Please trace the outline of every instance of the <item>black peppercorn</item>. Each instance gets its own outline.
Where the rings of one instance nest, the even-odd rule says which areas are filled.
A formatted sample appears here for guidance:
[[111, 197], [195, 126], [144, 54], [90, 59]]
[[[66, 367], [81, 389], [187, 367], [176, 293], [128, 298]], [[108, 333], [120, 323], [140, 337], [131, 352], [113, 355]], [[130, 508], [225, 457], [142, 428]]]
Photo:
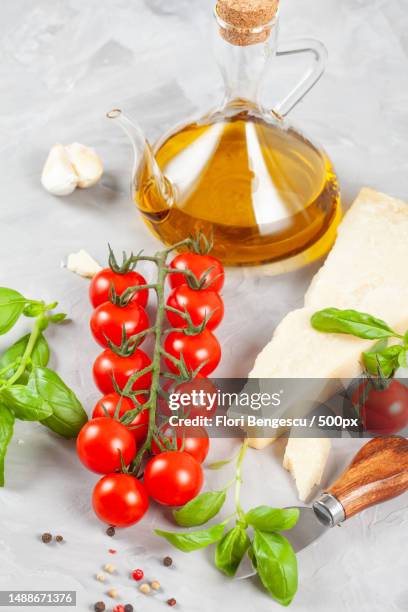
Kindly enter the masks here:
[[163, 559], [163, 565], [167, 567], [170, 567], [172, 565], [173, 561], [171, 557], [167, 556]]
[[133, 606], [130, 604], [126, 604], [124, 607], [124, 611], [127, 612], [133, 612], [134, 610]]
[[52, 540], [52, 535], [49, 533], [43, 533], [41, 537], [42, 542], [46, 543], [50, 543]]
[[106, 533], [109, 537], [111, 537], [115, 536], [116, 531], [114, 526], [111, 526], [107, 528]]
[[63, 542], [64, 539], [62, 535], [57, 535], [55, 538], [55, 540], [59, 543]]
[[103, 612], [106, 610], [106, 606], [105, 603], [100, 601], [100, 602], [95, 603], [94, 608], [95, 612]]

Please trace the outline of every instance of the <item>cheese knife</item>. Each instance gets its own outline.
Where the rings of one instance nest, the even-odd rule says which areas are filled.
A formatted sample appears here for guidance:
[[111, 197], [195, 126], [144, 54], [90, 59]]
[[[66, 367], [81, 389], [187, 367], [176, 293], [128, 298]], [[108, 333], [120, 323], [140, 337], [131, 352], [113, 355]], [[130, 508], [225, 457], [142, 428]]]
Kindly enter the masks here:
[[[408, 440], [402, 437], [381, 437], [372, 439], [361, 448], [350, 464], [337, 480], [313, 503], [312, 507], [299, 507], [299, 520], [294, 528], [282, 533], [290, 542], [295, 552], [299, 552], [326, 533], [333, 527], [340, 524], [369, 507], [379, 504], [400, 495], [408, 490]], [[248, 558], [244, 558], [235, 578], [240, 579], [248, 578], [256, 574]]]

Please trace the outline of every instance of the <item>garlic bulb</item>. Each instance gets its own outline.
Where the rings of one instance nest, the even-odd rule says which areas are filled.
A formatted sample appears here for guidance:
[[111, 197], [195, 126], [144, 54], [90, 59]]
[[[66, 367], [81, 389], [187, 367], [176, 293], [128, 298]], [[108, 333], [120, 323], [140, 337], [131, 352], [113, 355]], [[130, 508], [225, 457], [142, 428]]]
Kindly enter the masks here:
[[71, 194], [76, 187], [87, 188], [96, 184], [103, 174], [103, 165], [101, 160], [94, 150], [79, 143], [74, 143], [64, 146], [60, 144], [54, 145], [51, 149], [43, 169], [41, 180], [43, 187], [48, 191], [54, 195], [62, 196]]
[[79, 143], [76, 142], [64, 147], [72, 164], [78, 176], [78, 187], [83, 188], [87, 188], [96, 184], [103, 174], [103, 165], [101, 160], [94, 150]]
[[51, 149], [43, 169], [41, 180], [43, 187], [52, 194], [59, 196], [69, 195], [74, 191], [78, 183], [78, 176], [68, 157], [64, 146], [60, 144], [56, 144]]

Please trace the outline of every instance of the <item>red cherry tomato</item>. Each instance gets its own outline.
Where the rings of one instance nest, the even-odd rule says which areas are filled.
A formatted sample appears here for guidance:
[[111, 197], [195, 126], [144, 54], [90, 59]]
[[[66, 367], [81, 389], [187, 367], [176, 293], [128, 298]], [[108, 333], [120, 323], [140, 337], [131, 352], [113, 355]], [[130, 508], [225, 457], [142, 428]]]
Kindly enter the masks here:
[[408, 424], [408, 391], [407, 387], [397, 380], [392, 380], [384, 390], [376, 389], [370, 381], [363, 382], [354, 392], [352, 398], [353, 405], [357, 407], [360, 411], [361, 420], [365, 430], [373, 434], [384, 435], [391, 435], [401, 432]]
[[[205, 329], [199, 334], [190, 336], [182, 332], [175, 331], [168, 334], [165, 340], [164, 347], [165, 351], [179, 360], [182, 354], [188, 369], [194, 371], [203, 364], [205, 364], [199, 371], [203, 376], [212, 373], [219, 364], [221, 357], [221, 349], [218, 341], [209, 329]], [[178, 374], [178, 369], [172, 361], [165, 359], [167, 365], [170, 371]]]
[[202, 487], [203, 481], [203, 472], [199, 463], [189, 454], [185, 452], [173, 451], [161, 453], [150, 460], [146, 466], [144, 476], [144, 481], [148, 494], [157, 502], [163, 505], [172, 506], [180, 506], [185, 504], [198, 495]]
[[[109, 349], [105, 349], [96, 359], [93, 368], [93, 374], [96, 385], [102, 393], [106, 394], [114, 391], [113, 380], [113, 376], [120, 389], [124, 388], [128, 380], [134, 373], [143, 370], [152, 363], [150, 359], [141, 349], [136, 349], [132, 356], [128, 357], [122, 357], [117, 355]], [[149, 372], [136, 380], [132, 387], [132, 390], [149, 390], [151, 383], [151, 373]]]
[[123, 425], [114, 419], [100, 418], [89, 421], [81, 430], [77, 439], [77, 450], [79, 458], [85, 467], [94, 472], [101, 474], [106, 474], [121, 469], [121, 453], [126, 466], [132, 461], [136, 453], [136, 444], [131, 432]]
[[[102, 270], [94, 276], [91, 282], [89, 290], [90, 300], [92, 304], [95, 308], [109, 300], [109, 293], [112, 284], [118, 296], [121, 296], [126, 289], [130, 287], [146, 285], [147, 281], [142, 275], [135, 271], [130, 271], [123, 274], [113, 272], [109, 267]], [[148, 300], [148, 290], [144, 289], [136, 292], [131, 301], [145, 307]]]
[[126, 339], [145, 330], [149, 327], [149, 322], [148, 317], [144, 309], [138, 303], [131, 303], [124, 307], [118, 306], [108, 301], [98, 306], [91, 316], [90, 323], [90, 327], [94, 338], [102, 347], [108, 347], [108, 339], [118, 346], [122, 346], [123, 328], [126, 330]]
[[94, 511], [100, 520], [110, 525], [118, 527], [128, 527], [138, 522], [144, 515], [148, 509], [149, 503], [148, 497], [144, 485], [133, 476], [125, 474], [109, 474], [100, 480], [95, 486], [92, 499]]
[[[133, 410], [137, 407], [130, 398], [120, 396], [115, 391], [106, 395], [99, 400], [95, 406], [93, 411], [92, 418], [106, 417], [104, 409], [109, 413], [111, 417], [114, 417], [117, 406], [120, 401], [120, 407], [118, 417], [120, 418], [129, 411]], [[142, 443], [145, 439], [148, 431], [149, 415], [149, 410], [146, 409], [141, 411], [127, 427], [133, 436], [137, 444]]]
[[[212, 290], [198, 290], [192, 289], [187, 285], [181, 285], [173, 289], [167, 300], [167, 305], [183, 313], [188, 312], [194, 325], [198, 326], [202, 324], [206, 317], [210, 317], [206, 325], [207, 329], [213, 330], [219, 325], [223, 318], [224, 312], [224, 307], [223, 302], [218, 293]], [[167, 317], [170, 323], [174, 327], [187, 327], [188, 323], [179, 315], [170, 311], [166, 311]]]
[[[199, 463], [203, 463], [208, 453], [210, 444], [207, 431], [203, 427], [195, 426], [188, 427], [186, 426], [172, 427], [167, 424], [160, 428], [159, 438], [165, 448], [166, 444], [171, 444], [173, 448], [176, 440], [177, 444], [177, 449], [186, 452], [196, 459]], [[157, 444], [153, 441], [152, 446], [152, 453], [156, 455], [163, 452]]]
[[[194, 253], [181, 253], [174, 258], [170, 264], [170, 268], [177, 270], [190, 270], [194, 274], [198, 281], [202, 280], [205, 272], [209, 270], [206, 276], [206, 287], [213, 291], [220, 292], [224, 284], [224, 268], [219, 260], [209, 255], [201, 255]], [[187, 284], [186, 276], [182, 274], [172, 273], [169, 276], [170, 287], [174, 288], [180, 285]]]
[[[167, 393], [172, 395], [177, 409], [173, 410], [169, 407], [169, 403], [164, 398], [160, 398], [158, 406], [161, 414], [168, 416], [178, 415], [181, 417], [193, 418], [198, 416], [209, 417], [215, 414], [218, 408], [217, 393], [217, 389], [212, 381], [199, 373], [192, 381], [187, 381], [175, 386], [172, 380], [167, 381], [164, 385], [164, 389]], [[184, 405], [179, 407], [179, 397], [182, 393], [185, 398]], [[188, 395], [191, 399], [191, 402], [186, 402]]]

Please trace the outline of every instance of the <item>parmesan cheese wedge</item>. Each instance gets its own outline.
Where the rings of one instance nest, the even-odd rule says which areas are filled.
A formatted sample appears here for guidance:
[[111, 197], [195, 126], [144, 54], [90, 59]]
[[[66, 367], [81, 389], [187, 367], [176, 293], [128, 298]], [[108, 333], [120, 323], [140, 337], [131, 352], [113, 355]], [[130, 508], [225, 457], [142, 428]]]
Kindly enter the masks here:
[[330, 451], [331, 443], [329, 439], [323, 438], [297, 438], [291, 437], [287, 444], [283, 462], [283, 466], [290, 472], [295, 480], [298, 491], [299, 499], [304, 502], [309, 496], [314, 486], [320, 484]]
[[[304, 308], [289, 313], [278, 326], [271, 341], [259, 355], [249, 376], [256, 378], [316, 378], [316, 396], [322, 403], [329, 398], [333, 391], [327, 383], [323, 385], [323, 379], [352, 378], [361, 374], [361, 353], [371, 347], [374, 342], [339, 334], [325, 334], [312, 329], [310, 322], [311, 315], [318, 310], [329, 307], [354, 309], [368, 313], [383, 319], [399, 332], [405, 332], [408, 326], [408, 204], [372, 190], [363, 189], [340, 225], [336, 242], [325, 263], [314, 278], [306, 294]], [[259, 437], [255, 435], [250, 440], [250, 446], [261, 449], [273, 441], [273, 437]]]

